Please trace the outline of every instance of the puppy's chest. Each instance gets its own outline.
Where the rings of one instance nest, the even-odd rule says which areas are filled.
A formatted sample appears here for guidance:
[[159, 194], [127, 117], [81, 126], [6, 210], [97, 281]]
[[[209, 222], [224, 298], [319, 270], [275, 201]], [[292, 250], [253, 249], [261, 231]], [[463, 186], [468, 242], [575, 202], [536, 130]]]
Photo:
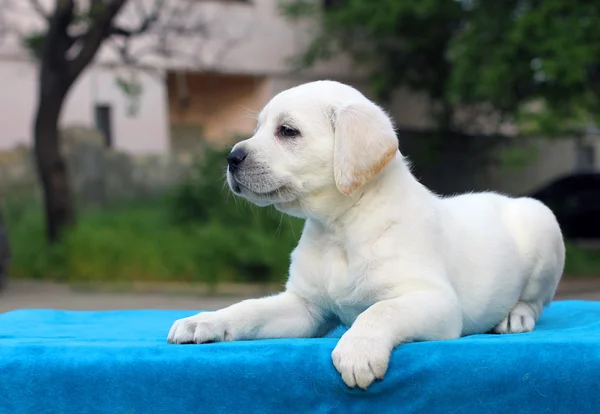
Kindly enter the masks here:
[[305, 291], [313, 300], [324, 308], [338, 317], [342, 323], [349, 325], [353, 323], [357, 316], [377, 301], [381, 295], [381, 288], [370, 274], [370, 269], [367, 263], [359, 257], [350, 257], [341, 244], [332, 242], [319, 244], [303, 254], [292, 258], [303, 271], [294, 275], [302, 279]]

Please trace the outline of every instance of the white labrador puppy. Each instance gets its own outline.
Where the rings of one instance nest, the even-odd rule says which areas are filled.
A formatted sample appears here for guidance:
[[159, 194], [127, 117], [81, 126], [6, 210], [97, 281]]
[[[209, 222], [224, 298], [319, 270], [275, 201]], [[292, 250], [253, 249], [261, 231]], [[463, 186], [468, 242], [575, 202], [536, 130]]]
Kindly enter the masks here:
[[350, 326], [333, 351], [332, 362], [348, 386], [366, 388], [375, 380], [384, 378], [393, 348], [410, 341], [448, 340], [475, 333], [518, 333], [532, 331], [545, 305], [550, 304], [563, 271], [565, 250], [561, 231], [552, 212], [540, 202], [527, 198], [511, 198], [493, 193], [468, 194], [445, 198], [435, 195], [416, 180], [400, 152], [392, 122], [385, 112], [352, 87], [332, 81], [318, 81], [291, 88], [274, 97], [260, 113], [254, 136], [235, 145], [228, 158], [227, 182], [234, 193], [260, 206], [273, 205], [281, 211], [307, 220], [298, 247], [293, 251], [286, 291], [274, 296], [243, 301], [218, 311], [202, 313], [175, 322], [168, 336], [169, 343], [199, 343], [270, 338], [321, 336], [340, 323]]

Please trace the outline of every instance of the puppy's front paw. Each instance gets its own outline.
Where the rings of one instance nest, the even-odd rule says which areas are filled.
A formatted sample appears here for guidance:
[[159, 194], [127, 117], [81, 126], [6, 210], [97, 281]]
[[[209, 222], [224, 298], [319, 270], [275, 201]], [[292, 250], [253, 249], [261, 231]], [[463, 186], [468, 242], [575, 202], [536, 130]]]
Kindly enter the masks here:
[[179, 344], [218, 342], [230, 340], [231, 336], [226, 327], [226, 324], [213, 312], [205, 312], [190, 317], [177, 320], [172, 326], [168, 335], [168, 343]]
[[380, 338], [355, 334], [351, 329], [342, 336], [332, 354], [332, 358], [334, 366], [341, 375], [343, 380], [349, 387], [353, 388], [356, 386], [366, 390], [376, 379], [383, 379], [388, 367], [390, 357], [393, 347], [384, 340]]

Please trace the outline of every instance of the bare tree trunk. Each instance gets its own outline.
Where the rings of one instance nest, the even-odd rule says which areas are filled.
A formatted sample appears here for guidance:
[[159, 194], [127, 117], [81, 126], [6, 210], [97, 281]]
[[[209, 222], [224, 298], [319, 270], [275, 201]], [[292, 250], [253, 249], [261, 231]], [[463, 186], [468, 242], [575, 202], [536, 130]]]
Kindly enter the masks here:
[[48, 69], [42, 66], [40, 80], [40, 93], [34, 128], [35, 156], [37, 168], [43, 191], [46, 222], [46, 228], [48, 240], [53, 243], [59, 239], [61, 231], [75, 222], [75, 213], [71, 197], [68, 174], [65, 162], [60, 151], [60, 141], [58, 127], [58, 122], [68, 87], [68, 83], [61, 86], [60, 77], [55, 74], [49, 73]]
[[2, 214], [2, 202], [0, 199], [0, 292], [5, 285], [8, 274], [11, 254], [7, 232]]
[[70, 74], [66, 56], [72, 42], [67, 33], [67, 28], [72, 21], [75, 4], [73, 0], [61, 0], [56, 3], [55, 11], [49, 21], [49, 28], [45, 38], [40, 60], [37, 111], [35, 116], [34, 131], [34, 148], [36, 164], [39, 178], [42, 185], [46, 223], [47, 240], [52, 243], [58, 241], [62, 231], [76, 219], [70, 195], [69, 182], [65, 163], [60, 152], [60, 139], [58, 129], [58, 124], [61, 111], [67, 92], [72, 84], [75, 77]]
[[[68, 28], [77, 17], [75, 11], [76, 5], [74, 0], [57, 0], [53, 14], [47, 17], [49, 24], [40, 55], [40, 78], [38, 104], [34, 129], [35, 156], [38, 173], [43, 189], [47, 236], [50, 243], [57, 242], [66, 228], [75, 222], [75, 211], [72, 200], [66, 164], [62, 157], [58, 127], [61, 111], [68, 92], [75, 81], [92, 61], [102, 43], [110, 35], [113, 20], [128, 0], [113, 0], [109, 2], [93, 1], [90, 7], [95, 6], [95, 12], [87, 31], [78, 37], [72, 37], [68, 32]], [[80, 49], [75, 57], [68, 59], [67, 54], [78, 40]]]

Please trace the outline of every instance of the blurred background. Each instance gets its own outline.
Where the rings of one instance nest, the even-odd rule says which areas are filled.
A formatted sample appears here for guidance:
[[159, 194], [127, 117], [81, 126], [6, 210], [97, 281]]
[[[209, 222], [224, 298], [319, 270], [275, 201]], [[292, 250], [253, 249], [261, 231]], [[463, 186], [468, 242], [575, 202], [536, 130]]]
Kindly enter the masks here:
[[312, 80], [332, 78], [352, 85], [387, 109], [396, 121], [400, 148], [413, 164], [415, 176], [438, 194], [485, 190], [536, 197], [549, 205], [557, 216], [568, 243], [566, 271], [558, 298], [600, 299], [600, 71], [600, 3], [578, 0], [85, 0], [0, 0], [0, 311], [28, 307], [75, 309], [167, 308], [214, 309], [245, 298], [283, 289], [290, 253], [301, 234], [302, 222], [267, 208], [260, 209], [230, 195], [224, 181], [225, 156], [235, 141], [252, 136], [257, 111], [279, 91]]

